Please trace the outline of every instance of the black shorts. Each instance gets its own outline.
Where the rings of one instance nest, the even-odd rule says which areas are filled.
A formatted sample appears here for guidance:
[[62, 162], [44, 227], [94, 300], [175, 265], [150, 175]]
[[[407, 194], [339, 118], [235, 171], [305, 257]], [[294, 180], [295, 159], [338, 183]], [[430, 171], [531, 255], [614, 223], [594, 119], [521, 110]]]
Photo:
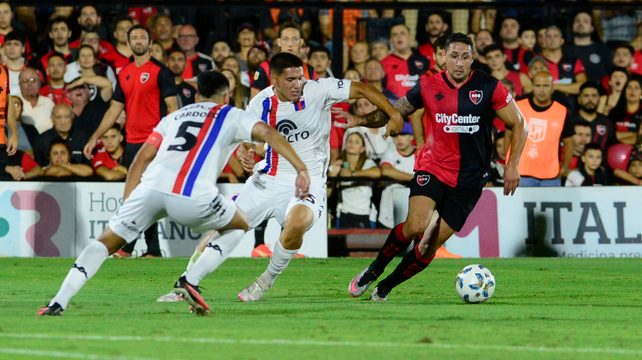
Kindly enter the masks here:
[[482, 189], [476, 190], [457, 189], [447, 185], [440, 181], [436, 176], [424, 171], [417, 171], [410, 184], [410, 197], [417, 196], [425, 196], [436, 202], [436, 209], [443, 220], [455, 231], [460, 231], [482, 194]]
[[135, 157], [138, 152], [142, 147], [145, 143], [134, 144], [130, 143], [126, 143], [124, 148], [123, 161], [120, 163], [128, 169], [129, 169]]

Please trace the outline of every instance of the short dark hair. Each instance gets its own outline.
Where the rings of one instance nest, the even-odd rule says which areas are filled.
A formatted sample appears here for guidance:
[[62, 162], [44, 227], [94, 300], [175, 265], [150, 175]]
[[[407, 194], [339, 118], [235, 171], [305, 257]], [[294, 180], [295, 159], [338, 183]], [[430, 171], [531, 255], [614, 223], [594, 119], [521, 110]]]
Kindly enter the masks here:
[[49, 57], [47, 60], [48, 63], [51, 59], [52, 59], [57, 57], [62, 59], [65, 63], [66, 65], [67, 63], [67, 61], [65, 57], [62, 53], [54, 51]]
[[5, 44], [10, 41], [19, 41], [24, 47], [25, 41], [25, 37], [23, 33], [19, 31], [15, 30], [10, 32], [5, 36], [4, 42]]
[[618, 44], [613, 50], [613, 52], [614, 54], [617, 49], [623, 48], [627, 49], [630, 53], [632, 56], [635, 52], [634, 48], [630, 45], [626, 43], [620, 43], [622, 44]]
[[150, 41], [152, 40], [150, 31], [146, 26], [139, 24], [137, 24], [133, 26], [128, 30], [127, 37], [128, 41], [130, 41], [130, 36], [133, 30], [144, 29], [147, 34]]
[[61, 23], [63, 23], [68, 27], [66, 28], [71, 29], [68, 19], [64, 17], [60, 16], [57, 16], [49, 20], [49, 26], [48, 28], [50, 32], [52, 28], [55, 24]]
[[504, 53], [504, 52], [503, 48], [498, 45], [494, 43], [489, 45], [484, 49], [484, 56], [493, 51], [500, 51], [503, 55]]
[[122, 130], [119, 124], [118, 123], [114, 123], [107, 131], [112, 130], [110, 129], [114, 129], [117, 130], [119, 134], [122, 134]]
[[49, 154], [54, 145], [60, 144], [64, 145], [69, 153], [70, 157], [71, 155], [71, 150], [68, 141], [59, 136], [55, 136], [50, 142], [49, 147]]
[[517, 22], [518, 26], [520, 26], [521, 27], [519, 22], [517, 18], [510, 16], [505, 16], [502, 20], [500, 24], [500, 27], [505, 21], [509, 20], [513, 20]]
[[585, 120], [579, 120], [573, 123], [573, 125], [574, 127], [578, 126], [582, 127], [586, 127], [591, 128], [591, 123], [589, 121]]
[[98, 59], [98, 55], [94, 48], [89, 45], [85, 44], [82, 44], [78, 49], [78, 56], [79, 56], [82, 49], [87, 48], [91, 50], [91, 51], [94, 55], [95, 59]]
[[596, 143], [590, 143], [586, 145], [585, 144], [584, 150], [584, 154], [589, 150], [598, 150], [601, 152], [603, 151], [600, 145]]
[[270, 61], [269, 66], [270, 73], [277, 75], [277, 76], [283, 73], [284, 70], [288, 68], [295, 68], [303, 66], [302, 60], [298, 57], [292, 54], [288, 53], [279, 53], [273, 57]]
[[529, 31], [533, 31], [536, 35], [537, 33], [538, 32], [534, 29], [529, 27], [521, 28], [520, 26], [520, 29], [518, 33], [519, 36], [521, 37], [524, 32]]
[[324, 46], [319, 45], [319, 46], [312, 47], [309, 53], [309, 57], [310, 56], [314, 53], [318, 52], [322, 52], [326, 54], [327, 54], [328, 58], [331, 58], [331, 54], [329, 50], [329, 49]]
[[580, 95], [583, 91], [583, 90], [591, 88], [597, 90], [599, 94], [600, 90], [600, 87], [595, 83], [590, 81], [586, 81], [588, 82], [584, 82], [580, 87], [579, 91]]
[[443, 35], [439, 37], [434, 41], [433, 46], [435, 50], [439, 48], [440, 49], [445, 49], [445, 45], [448, 37], [449, 36]]
[[119, 16], [114, 22], [115, 25], [119, 25], [117, 24], [123, 21], [128, 21], [132, 23], [132, 25], [134, 24], [134, 20], [131, 17], [127, 16]]
[[206, 98], [211, 98], [217, 94], [226, 93], [229, 89], [229, 81], [225, 75], [218, 71], [212, 70], [208, 70], [198, 75], [197, 80], [197, 88], [200, 95]]
[[282, 34], [283, 31], [289, 28], [292, 28], [298, 31], [299, 35], [302, 39], [302, 36], [303, 38], [301, 26], [295, 22], [287, 21], [280, 25], [278, 31], [278, 37], [280, 38]]
[[174, 53], [179, 53], [183, 55], [185, 57], [186, 57], [185, 53], [180, 49], [173, 49], [170, 54], [167, 55], [168, 58], [169, 56], [170, 55]]
[[466, 35], [462, 33], [454, 33], [450, 35], [449, 35], [446, 41], [445, 48], [443, 49], [447, 49], [451, 44], [456, 43], [462, 43], [468, 45], [473, 53], [474, 53], [474, 45], [472, 39]]
[[626, 74], [628, 80], [629, 74], [627, 70], [627, 69], [620, 67], [614, 67], [609, 74], [609, 76], [611, 76], [616, 72], [622, 72]]

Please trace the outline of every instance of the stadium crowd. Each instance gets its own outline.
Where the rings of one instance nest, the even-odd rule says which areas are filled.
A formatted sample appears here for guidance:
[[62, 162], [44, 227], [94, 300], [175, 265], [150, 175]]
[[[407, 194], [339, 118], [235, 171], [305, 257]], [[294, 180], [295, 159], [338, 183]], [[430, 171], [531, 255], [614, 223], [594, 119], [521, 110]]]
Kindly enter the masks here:
[[[592, 11], [569, 12], [547, 22], [538, 11], [530, 13], [505, 10], [459, 10], [429, 13], [395, 10], [344, 10], [343, 73], [332, 72], [332, 10], [311, 10], [307, 8], [228, 7], [223, 11], [158, 7], [96, 6], [42, 8], [18, 7], [0, 0], [0, 60], [11, 91], [5, 95], [17, 125], [18, 152], [9, 156], [4, 145], [16, 138], [0, 120], [0, 181], [123, 181], [129, 170], [124, 162], [128, 115], [123, 109], [116, 122], [101, 137], [91, 161], [82, 152], [104, 118], [117, 91], [119, 72], [134, 59], [128, 32], [136, 24], [146, 25], [154, 39], [149, 54], [172, 72], [179, 107], [196, 102], [195, 77], [202, 72], [217, 69], [229, 79], [231, 105], [244, 109], [256, 94], [269, 85], [267, 61], [278, 52], [290, 52], [304, 60], [304, 76], [309, 79], [336, 77], [372, 84], [394, 104], [423, 76], [433, 76], [444, 69], [443, 49], [446, 36], [455, 30], [467, 32], [476, 45], [474, 70], [485, 72], [502, 81], [509, 89], [527, 120], [530, 135], [519, 166], [524, 186], [642, 185], [641, 121], [642, 77], [642, 10]], [[412, 179], [415, 153], [431, 136], [423, 132], [423, 121], [431, 121], [420, 111], [412, 115], [400, 133], [384, 139], [385, 129], [343, 128], [339, 117], [333, 118], [328, 188], [331, 213], [338, 220], [333, 226], [393, 228], [391, 191]], [[496, 118], [494, 132], [495, 145], [487, 186], [502, 186], [511, 132]], [[250, 175], [253, 163], [244, 163], [233, 154], [219, 181], [239, 183]], [[377, 110], [366, 98], [334, 105], [359, 116]], [[256, 150], [255, 162], [265, 155]]]

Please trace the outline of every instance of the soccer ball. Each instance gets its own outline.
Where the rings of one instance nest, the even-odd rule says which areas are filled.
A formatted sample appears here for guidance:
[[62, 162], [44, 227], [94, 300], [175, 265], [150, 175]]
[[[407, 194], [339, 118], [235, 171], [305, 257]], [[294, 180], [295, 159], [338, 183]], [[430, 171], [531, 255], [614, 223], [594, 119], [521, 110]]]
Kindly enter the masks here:
[[465, 267], [458, 273], [456, 280], [456, 289], [457, 293], [461, 299], [469, 303], [481, 303], [490, 299], [494, 293], [495, 287], [495, 279], [490, 270], [479, 264], [473, 264]]

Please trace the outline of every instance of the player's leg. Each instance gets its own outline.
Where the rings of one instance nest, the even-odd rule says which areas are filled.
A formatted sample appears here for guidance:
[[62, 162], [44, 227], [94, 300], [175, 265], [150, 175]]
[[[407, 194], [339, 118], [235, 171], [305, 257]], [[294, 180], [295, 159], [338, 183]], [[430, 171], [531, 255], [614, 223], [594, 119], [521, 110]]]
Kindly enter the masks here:
[[266, 271], [253, 283], [241, 291], [238, 296], [243, 302], [252, 301], [258, 301], [263, 295], [273, 284], [276, 279], [287, 267], [291, 260], [296, 255], [302, 244], [304, 234], [312, 224], [314, 220], [314, 214], [311, 208], [302, 204], [298, 204], [293, 206], [287, 215], [281, 235], [274, 247], [274, 251], [269, 263]]
[[377, 301], [385, 301], [389, 292], [398, 285], [424, 270], [433, 260], [437, 251], [455, 232], [440, 216], [436, 222], [432, 223], [419, 243], [410, 251], [405, 255], [394, 271], [383, 280], [379, 282], [373, 291], [371, 299]]

